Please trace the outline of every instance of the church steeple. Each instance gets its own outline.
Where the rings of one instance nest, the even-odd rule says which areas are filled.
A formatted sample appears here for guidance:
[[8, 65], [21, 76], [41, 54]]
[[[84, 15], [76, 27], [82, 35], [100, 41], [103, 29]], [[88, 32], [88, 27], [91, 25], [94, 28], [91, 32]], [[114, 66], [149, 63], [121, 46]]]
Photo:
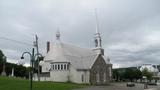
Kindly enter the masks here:
[[100, 54], [104, 55], [104, 49], [102, 47], [102, 40], [99, 28], [98, 16], [97, 15], [96, 9], [95, 10], [96, 23], [96, 28], [95, 41], [95, 47], [94, 51], [98, 54]]
[[96, 22], [96, 28], [95, 41], [95, 47], [101, 48], [102, 46], [102, 42], [101, 35], [99, 29], [99, 25], [97, 13], [95, 8], [95, 12]]

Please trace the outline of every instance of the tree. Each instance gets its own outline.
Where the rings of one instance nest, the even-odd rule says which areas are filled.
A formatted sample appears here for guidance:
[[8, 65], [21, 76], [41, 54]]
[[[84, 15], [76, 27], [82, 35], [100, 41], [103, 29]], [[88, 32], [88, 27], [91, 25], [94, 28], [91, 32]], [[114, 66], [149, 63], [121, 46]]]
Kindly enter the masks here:
[[121, 70], [117, 73], [119, 73], [119, 77], [120, 81], [124, 81], [125, 79], [125, 72]]
[[0, 49], [0, 74], [1, 74], [3, 67], [3, 57], [4, 55], [2, 51]]
[[[38, 65], [40, 61], [42, 61], [44, 59], [44, 57], [39, 57], [39, 62], [37, 58], [34, 63], [34, 69], [33, 69], [34, 70], [34, 73], [38, 73]], [[39, 68], [40, 68], [40, 67]], [[41, 69], [40, 69], [41, 70]]]
[[148, 80], [151, 80], [153, 76], [153, 74], [151, 72], [150, 73], [146, 67], [142, 72], [142, 75], [147, 77]]
[[139, 69], [135, 69], [137, 70], [134, 70], [134, 77], [136, 80], [137, 82], [137, 80], [142, 78], [142, 73]]
[[132, 82], [134, 78], [134, 70], [130, 68], [127, 68], [125, 72], [125, 78], [128, 79]]
[[137, 82], [137, 80], [142, 78], [142, 72], [139, 70], [135, 68], [127, 68], [125, 72], [125, 78], [130, 80], [132, 82], [134, 80], [136, 80]]
[[113, 78], [116, 80], [114, 81], [118, 81], [119, 77], [119, 73], [117, 69], [114, 69], [113, 72]]
[[0, 49], [0, 64], [3, 60], [3, 57], [4, 55], [2, 51]]
[[[11, 75], [12, 73], [12, 68], [14, 68], [14, 75], [17, 77], [24, 77], [28, 78], [29, 73], [28, 75], [29, 72], [26, 67], [25, 67], [21, 65], [14, 64], [12, 63], [6, 62], [6, 68], [5, 68], [7, 76]], [[4, 55], [2, 51], [0, 49], [0, 74], [1, 74], [3, 67], [3, 57]]]

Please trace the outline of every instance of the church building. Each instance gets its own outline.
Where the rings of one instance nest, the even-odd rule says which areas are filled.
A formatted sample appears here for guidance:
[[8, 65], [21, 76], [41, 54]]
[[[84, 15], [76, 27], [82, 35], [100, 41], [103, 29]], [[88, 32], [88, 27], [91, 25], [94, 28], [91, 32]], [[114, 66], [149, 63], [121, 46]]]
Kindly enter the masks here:
[[112, 79], [112, 64], [110, 63], [110, 59], [104, 55], [104, 50], [102, 47], [102, 42], [101, 35], [98, 30], [96, 30], [95, 39], [95, 48], [91, 50], [91, 49], [84, 48], [76, 46], [70, 44], [64, 43], [60, 40], [60, 32], [57, 32], [56, 36], [57, 40], [53, 43], [49, 42], [47, 42], [47, 53], [43, 61], [40, 62], [40, 66], [42, 67], [42, 73], [40, 79], [42, 81], [64, 82], [69, 82], [81, 84], [103, 85], [109, 84]]

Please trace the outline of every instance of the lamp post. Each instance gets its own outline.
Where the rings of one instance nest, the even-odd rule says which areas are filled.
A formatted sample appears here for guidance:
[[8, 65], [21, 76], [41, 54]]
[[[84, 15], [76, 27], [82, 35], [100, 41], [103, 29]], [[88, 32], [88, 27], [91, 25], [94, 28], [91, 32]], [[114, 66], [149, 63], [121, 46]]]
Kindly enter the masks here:
[[30, 56], [30, 68], [31, 66], [30, 71], [30, 90], [32, 90], [32, 82], [33, 80], [32, 81], [33, 77], [32, 74], [33, 76], [33, 65], [35, 61], [36, 55], [38, 59], [39, 57], [38, 58], [39, 54], [42, 58], [43, 57], [42, 54], [38, 53], [34, 54], [34, 47], [32, 50], [32, 53], [28, 52], [24, 52], [22, 55], [21, 59], [24, 59], [24, 55], [27, 54], [31, 55]]
[[6, 62], [6, 58], [8, 57], [4, 56], [2, 57], [3, 59], [3, 70], [1, 74], [2, 76], [6, 76], [5, 68], [7, 68], [5, 66]]
[[24, 59], [24, 55], [26, 54], [30, 55], [30, 68], [31, 66], [30, 71], [30, 85], [29, 83], [30, 87], [30, 90], [32, 90], [32, 78], [33, 68], [34, 56], [34, 47], [32, 50], [32, 53], [28, 52], [24, 52], [22, 55], [21, 59]]

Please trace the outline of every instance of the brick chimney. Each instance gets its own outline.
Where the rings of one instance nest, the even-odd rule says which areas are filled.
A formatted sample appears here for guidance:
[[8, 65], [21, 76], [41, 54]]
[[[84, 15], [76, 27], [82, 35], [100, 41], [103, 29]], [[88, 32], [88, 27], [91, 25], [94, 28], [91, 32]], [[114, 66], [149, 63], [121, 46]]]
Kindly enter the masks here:
[[50, 42], [48, 40], [47, 45], [47, 54], [50, 50]]

